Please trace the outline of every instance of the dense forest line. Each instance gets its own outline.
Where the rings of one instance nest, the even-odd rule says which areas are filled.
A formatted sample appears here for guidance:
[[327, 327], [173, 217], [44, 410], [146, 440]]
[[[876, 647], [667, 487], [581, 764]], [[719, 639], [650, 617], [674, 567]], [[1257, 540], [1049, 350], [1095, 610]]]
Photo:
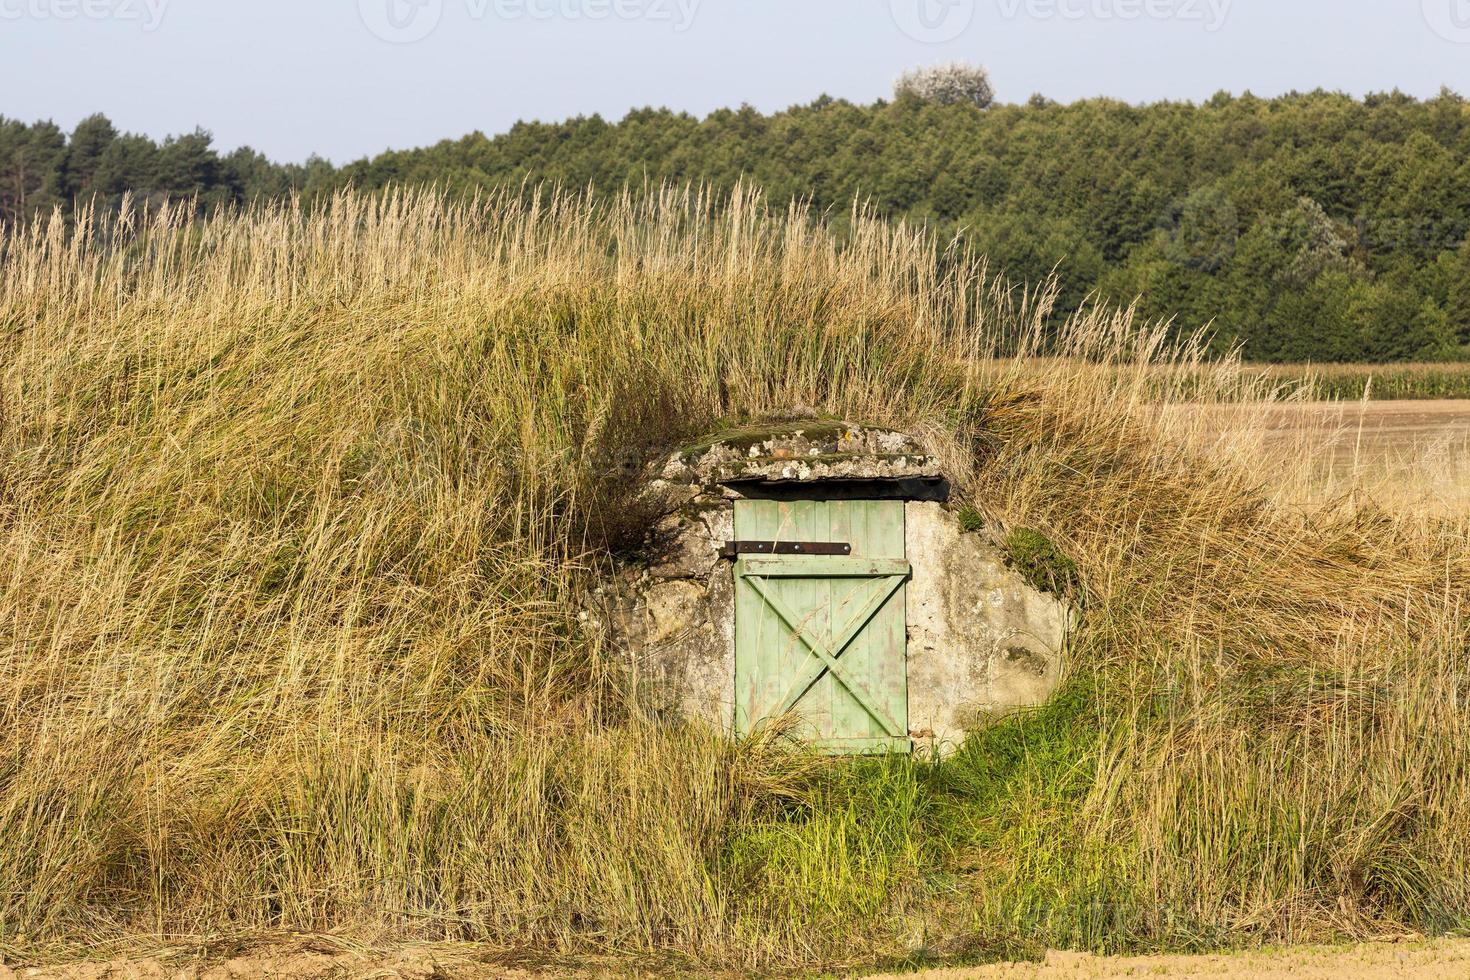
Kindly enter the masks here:
[[826, 98], [767, 116], [748, 107], [704, 117], [654, 109], [636, 110], [614, 124], [594, 115], [556, 123], [521, 123], [494, 138], [479, 133], [420, 149], [392, 152], [336, 167], [323, 160], [280, 165], [247, 148], [220, 155], [203, 130], [162, 141], [121, 133], [102, 115], [86, 119], [70, 135], [51, 123], [0, 119], [0, 221], [13, 220], [85, 199], [197, 194], [201, 207], [292, 193], [428, 181], [460, 191], [509, 183], [552, 181], [607, 190], [646, 180], [703, 181], [722, 188], [748, 178], [776, 198], [803, 197], [839, 216], [861, 197], [886, 215], [925, 222], [945, 236], [960, 235], [1015, 277], [1035, 281], [1058, 268], [1071, 306], [1094, 294], [1115, 302], [1138, 298], [1146, 314], [1176, 316], [1181, 330], [1213, 322], [1220, 344], [1239, 342], [1257, 360], [1342, 361], [1470, 358], [1470, 102], [1450, 91], [1426, 101], [1395, 93], [1358, 98], [1320, 91], [1268, 99], [1221, 94], [1202, 104], [1168, 102], [1137, 106], [1100, 98], [1062, 105], [1039, 97], [1018, 105], [949, 104], [908, 94], [867, 106]]

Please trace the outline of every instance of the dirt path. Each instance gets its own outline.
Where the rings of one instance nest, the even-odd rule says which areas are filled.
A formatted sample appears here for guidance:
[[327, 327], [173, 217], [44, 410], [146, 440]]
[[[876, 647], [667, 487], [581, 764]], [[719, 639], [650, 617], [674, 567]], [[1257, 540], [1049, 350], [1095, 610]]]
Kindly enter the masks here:
[[[1116, 958], [1054, 952], [1042, 963], [1001, 965], [869, 978], [875, 980], [1104, 980], [1151, 977], [1208, 980], [1329, 980], [1346, 976], [1357, 980], [1470, 980], [1470, 940], [1440, 941], [1330, 948], [1301, 948], [1218, 955]], [[446, 980], [566, 980], [570, 978], [635, 977], [647, 975], [631, 962], [612, 961], [604, 966], [565, 971], [538, 965], [512, 966], [494, 962], [470, 947], [410, 947], [386, 954], [359, 952], [312, 943], [211, 961], [154, 958], [84, 962], [44, 968], [0, 968], [0, 980], [250, 980], [267, 977], [276, 980]], [[677, 969], [663, 976], [689, 975]]]
[[[1105, 980], [1152, 977], [1203, 980], [1331, 980], [1348, 977], [1354, 980], [1467, 980], [1470, 976], [1470, 941], [1440, 941], [1427, 943], [1359, 946], [1340, 948], [1305, 948], [1222, 955], [1115, 958], [1052, 952], [1044, 964], [1008, 964], [972, 969], [939, 970], [908, 976], [902, 980]], [[901, 980], [896, 976], [880, 980]]]
[[202, 958], [186, 955], [87, 961], [40, 967], [7, 967], [0, 963], [0, 980], [252, 980], [259, 977], [274, 980], [444, 980], [460, 977], [487, 980], [570, 980], [606, 974], [571, 970], [546, 972], [538, 966], [516, 967], [488, 960], [487, 956], [473, 946], [410, 946], [384, 953], [359, 951], [334, 946], [330, 941], [323, 939], [258, 950], [236, 956]]

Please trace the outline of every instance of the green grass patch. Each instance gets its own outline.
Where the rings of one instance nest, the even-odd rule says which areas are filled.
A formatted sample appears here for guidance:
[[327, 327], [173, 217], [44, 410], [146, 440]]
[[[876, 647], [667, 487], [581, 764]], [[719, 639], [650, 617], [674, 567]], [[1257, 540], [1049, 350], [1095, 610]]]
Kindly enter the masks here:
[[1130, 903], [1105, 885], [1111, 852], [1088, 846], [1077, 816], [1093, 781], [1104, 730], [1092, 681], [1075, 681], [1046, 707], [1011, 715], [971, 735], [956, 754], [944, 760], [899, 758], [837, 760], [822, 768], [800, 800], [750, 818], [730, 839], [717, 871], [755, 918], [788, 922], [796, 930], [858, 928], [860, 923], [903, 922], [910, 951], [874, 964], [890, 971], [1034, 958], [1056, 943], [1110, 949], [1129, 946], [1118, 941], [1117, 910]]
[[1006, 536], [1004, 544], [1012, 565], [1032, 586], [1044, 592], [1072, 596], [1080, 594], [1080, 580], [1077, 564], [1064, 554], [1050, 538], [1038, 531], [1027, 528], [1017, 528]]
[[978, 510], [971, 506], [966, 505], [960, 508], [956, 514], [963, 533], [978, 533], [985, 529], [986, 523], [983, 517]]

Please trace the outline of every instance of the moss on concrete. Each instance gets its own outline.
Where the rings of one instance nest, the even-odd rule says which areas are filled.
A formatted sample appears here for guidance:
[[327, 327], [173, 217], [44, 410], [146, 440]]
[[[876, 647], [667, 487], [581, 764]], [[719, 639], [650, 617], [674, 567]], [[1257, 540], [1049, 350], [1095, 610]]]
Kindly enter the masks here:
[[1011, 565], [1034, 587], [1042, 591], [1060, 595], [1075, 596], [1081, 591], [1077, 565], [1058, 549], [1052, 540], [1035, 529], [1019, 528], [1008, 533], [1004, 543]]
[[958, 510], [957, 515], [962, 531], [966, 533], [978, 533], [984, 530], [985, 524], [984, 517], [972, 506], [963, 506]]

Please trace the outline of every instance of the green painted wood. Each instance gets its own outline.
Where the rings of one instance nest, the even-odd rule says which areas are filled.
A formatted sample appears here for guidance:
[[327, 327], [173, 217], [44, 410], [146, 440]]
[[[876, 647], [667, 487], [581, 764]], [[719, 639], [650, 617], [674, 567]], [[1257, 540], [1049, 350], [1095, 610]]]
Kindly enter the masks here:
[[757, 558], [743, 557], [738, 560], [748, 573], [769, 577], [800, 578], [825, 578], [856, 577], [867, 578], [896, 575], [908, 575], [910, 568], [909, 562], [901, 559], [875, 559], [823, 556], [783, 556], [775, 558], [763, 557]]
[[[781, 715], [797, 709], [798, 703], [828, 673], [871, 719], [881, 724], [883, 730], [889, 737], [901, 737], [904, 731], [869, 688], [867, 680], [854, 672], [859, 667], [851, 660], [838, 662], [843, 654], [858, 646], [856, 642], [864, 628], [903, 582], [901, 576], [885, 576], [886, 585], [869, 597], [856, 615], [851, 616], [830, 644], [815, 631], [807, 628], [805, 618], [795, 611], [777, 591], [771, 580], [742, 568], [736, 568], [736, 575], [746, 586], [754, 589], [785, 626], [814, 659], [805, 663], [780, 703], [767, 713]], [[821, 581], [817, 576], [799, 576], [794, 578]]]
[[910, 754], [913, 750], [913, 741], [909, 738], [881, 738], [819, 739], [808, 743], [811, 748], [830, 755], [855, 755]]
[[902, 500], [738, 500], [735, 505], [735, 537], [740, 540], [848, 542], [853, 545], [852, 557], [799, 555], [741, 557], [735, 564], [736, 600], [736, 727], [747, 734], [765, 721], [791, 712], [798, 720], [798, 732], [820, 750], [835, 753], [909, 751], [907, 707], [905, 585], [910, 571], [904, 550], [904, 509]]

